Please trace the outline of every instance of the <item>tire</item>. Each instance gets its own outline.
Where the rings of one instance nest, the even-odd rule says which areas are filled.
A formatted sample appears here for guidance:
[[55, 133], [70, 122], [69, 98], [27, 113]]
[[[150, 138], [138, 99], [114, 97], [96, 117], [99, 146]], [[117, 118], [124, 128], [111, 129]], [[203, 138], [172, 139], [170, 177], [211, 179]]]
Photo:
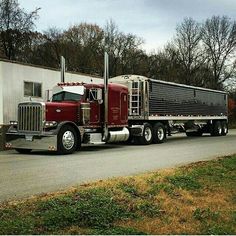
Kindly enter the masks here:
[[213, 125], [211, 133], [212, 136], [221, 136], [222, 134], [222, 125], [220, 121], [217, 121], [213, 123]]
[[28, 154], [33, 150], [31, 149], [23, 149], [17, 148], [15, 149], [18, 153], [23, 154]]
[[159, 122], [160, 123], [156, 123], [153, 128], [153, 142], [154, 144], [163, 143], [166, 139], [166, 130], [163, 124]]
[[57, 150], [58, 154], [70, 154], [77, 150], [80, 146], [81, 144], [80, 139], [80, 135], [77, 135], [77, 133], [75, 129], [72, 126], [68, 125], [64, 125], [60, 130], [58, 134], [57, 141]]
[[148, 145], [152, 143], [153, 139], [153, 131], [152, 126], [148, 123], [144, 123], [144, 127], [143, 131], [142, 136], [138, 137], [140, 136], [135, 137], [135, 143], [142, 145]]
[[221, 123], [222, 129], [222, 133], [221, 134], [222, 136], [226, 136], [228, 132], [228, 123], [226, 121], [222, 121]]

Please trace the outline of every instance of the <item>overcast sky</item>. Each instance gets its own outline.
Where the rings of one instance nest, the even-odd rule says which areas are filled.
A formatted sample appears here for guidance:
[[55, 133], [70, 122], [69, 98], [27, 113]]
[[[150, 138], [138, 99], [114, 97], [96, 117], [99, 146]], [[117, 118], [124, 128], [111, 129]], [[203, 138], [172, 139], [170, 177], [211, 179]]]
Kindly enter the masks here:
[[63, 29], [65, 29], [74, 24], [77, 24], [82, 22], [91, 23], [95, 23], [102, 27], [106, 24], [107, 20], [113, 19], [121, 31], [128, 33], [133, 33], [145, 40], [144, 49], [150, 52], [151, 50], [160, 48], [172, 38], [175, 32], [176, 25], [181, 22], [186, 17], [191, 17], [200, 22], [214, 15], [228, 15], [231, 19], [236, 20], [236, 0], [19, 0], [20, 6], [31, 11], [37, 7], [41, 7], [39, 14], [40, 18], [38, 20], [36, 25], [38, 31], [42, 31], [54, 26]]

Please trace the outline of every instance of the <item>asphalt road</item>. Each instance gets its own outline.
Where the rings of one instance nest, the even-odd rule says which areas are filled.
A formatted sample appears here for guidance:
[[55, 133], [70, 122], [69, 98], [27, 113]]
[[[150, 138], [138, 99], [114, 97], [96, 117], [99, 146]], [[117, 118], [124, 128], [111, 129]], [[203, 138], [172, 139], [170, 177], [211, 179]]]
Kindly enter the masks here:
[[198, 161], [211, 159], [219, 156], [232, 154], [236, 153], [236, 130], [230, 130], [229, 134], [224, 137], [212, 137], [208, 136], [187, 138], [184, 134], [170, 137], [166, 143], [147, 146], [127, 145], [111, 145], [89, 146], [83, 147], [82, 150], [71, 155], [60, 156], [47, 152], [34, 152], [29, 155], [18, 154], [14, 150], [8, 151], [0, 152], [0, 201], [9, 200], [26, 197], [36, 194], [55, 191], [65, 189], [85, 182], [113, 177], [131, 175], [159, 169], [172, 167]]

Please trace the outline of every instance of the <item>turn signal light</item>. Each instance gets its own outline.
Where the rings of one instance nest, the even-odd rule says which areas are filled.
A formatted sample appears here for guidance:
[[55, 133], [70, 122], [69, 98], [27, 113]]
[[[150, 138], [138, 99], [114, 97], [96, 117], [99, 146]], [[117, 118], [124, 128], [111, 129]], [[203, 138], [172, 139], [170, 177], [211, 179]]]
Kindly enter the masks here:
[[55, 121], [46, 121], [44, 124], [44, 128], [49, 128], [57, 126], [57, 122]]
[[15, 126], [19, 123], [16, 121], [10, 121], [10, 125], [13, 125]]
[[49, 146], [48, 149], [50, 151], [56, 151], [56, 147], [54, 146]]
[[10, 143], [6, 143], [5, 146], [7, 148], [11, 148], [12, 146], [12, 144]]

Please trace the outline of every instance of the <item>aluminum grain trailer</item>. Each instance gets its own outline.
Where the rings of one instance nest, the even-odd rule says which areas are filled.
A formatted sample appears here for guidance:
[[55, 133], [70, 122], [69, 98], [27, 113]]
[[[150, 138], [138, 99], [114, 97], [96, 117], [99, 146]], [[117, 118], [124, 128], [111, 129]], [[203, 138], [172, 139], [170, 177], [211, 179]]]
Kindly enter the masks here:
[[208, 89], [152, 79], [143, 76], [133, 75], [123, 75], [109, 79], [109, 83], [115, 83], [122, 84], [127, 86], [129, 95], [128, 102], [128, 115], [130, 135], [130, 141], [140, 144], [160, 143], [164, 142], [167, 136], [177, 132], [185, 132], [187, 136], [202, 136], [203, 133], [208, 133], [214, 136], [225, 136], [228, 132], [228, 126], [227, 93], [222, 91]]

